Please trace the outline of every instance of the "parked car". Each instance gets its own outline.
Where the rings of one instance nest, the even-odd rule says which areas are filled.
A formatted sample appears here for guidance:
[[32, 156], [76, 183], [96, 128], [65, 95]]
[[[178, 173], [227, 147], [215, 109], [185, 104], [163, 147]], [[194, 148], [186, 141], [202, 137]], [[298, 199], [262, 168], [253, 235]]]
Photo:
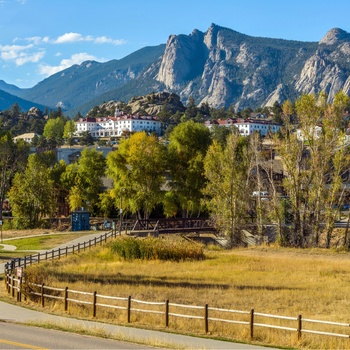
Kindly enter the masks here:
[[[262, 200], [268, 200], [269, 193], [264, 191], [260, 191], [260, 196]], [[259, 191], [254, 191], [252, 194], [252, 196], [257, 197], [259, 196]]]

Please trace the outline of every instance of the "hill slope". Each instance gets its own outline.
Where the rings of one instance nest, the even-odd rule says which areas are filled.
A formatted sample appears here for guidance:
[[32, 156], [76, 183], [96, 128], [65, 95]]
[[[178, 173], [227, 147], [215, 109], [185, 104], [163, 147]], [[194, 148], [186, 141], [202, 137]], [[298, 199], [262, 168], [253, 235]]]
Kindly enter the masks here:
[[0, 110], [5, 110], [10, 108], [14, 103], [18, 103], [18, 104], [23, 111], [28, 111], [31, 107], [36, 107], [43, 111], [45, 108], [45, 106], [41, 104], [29, 101], [26, 100], [14, 95], [12, 95], [2, 90], [0, 90]]
[[154, 47], [146, 47], [131, 54], [122, 59], [101, 63], [90, 61], [75, 65], [44, 80], [32, 88], [15, 92], [23, 98], [52, 107], [59, 105], [72, 116], [79, 111], [84, 114], [94, 106], [110, 100], [120, 100], [127, 101], [134, 96], [139, 96], [162, 91], [175, 92], [185, 104], [189, 96], [193, 97], [197, 104], [206, 103], [217, 108], [233, 104], [238, 109], [272, 105], [275, 101], [282, 102], [286, 99], [292, 100], [304, 93], [317, 93], [324, 90], [331, 100], [336, 92], [343, 89], [346, 93], [350, 93], [350, 34], [339, 28], [332, 29], [318, 42], [306, 42], [248, 36], [227, 28], [212, 24], [206, 32], [195, 30], [189, 35], [170, 35], [167, 43]]

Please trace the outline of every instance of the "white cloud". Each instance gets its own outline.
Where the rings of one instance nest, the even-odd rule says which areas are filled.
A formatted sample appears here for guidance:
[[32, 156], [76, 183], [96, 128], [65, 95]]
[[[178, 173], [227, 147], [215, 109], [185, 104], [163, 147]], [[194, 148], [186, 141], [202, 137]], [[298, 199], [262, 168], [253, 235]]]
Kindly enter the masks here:
[[88, 53], [78, 53], [73, 55], [68, 59], [63, 59], [58, 66], [54, 66], [46, 65], [43, 64], [39, 66], [39, 74], [46, 76], [49, 76], [63, 70], [68, 68], [75, 64], [80, 64], [85, 61], [90, 60], [101, 61], [101, 59], [97, 59], [95, 56], [87, 54]]
[[103, 36], [99, 37], [98, 37], [93, 41], [97, 44], [105, 44], [105, 43], [109, 44], [118, 45], [122, 45], [126, 43], [127, 42], [123, 39], [118, 39], [116, 40]]
[[20, 45], [0, 45], [0, 52], [1, 54], [5, 53], [11, 53], [11, 55], [15, 55], [19, 53], [20, 52], [33, 48], [33, 45], [31, 44], [29, 45], [24, 45], [26, 46]]
[[83, 42], [92, 42], [98, 44], [106, 44], [121, 45], [126, 43], [127, 42], [123, 39], [114, 39], [106, 37], [107, 36], [94, 37], [90, 35], [84, 36], [78, 33], [77, 33], [69, 32], [71, 33], [66, 33], [60, 36], [55, 40], [54, 41], [55, 44], [59, 44], [70, 43], [85, 41]]
[[[44, 43], [48, 43], [50, 40], [51, 39], [47, 36], [43, 37], [37, 36], [33, 36], [35, 37], [29, 37], [24, 39], [29, 42], [34, 44], [35, 45], [39, 45]], [[14, 39], [17, 40], [18, 40], [18, 38]]]
[[0, 57], [3, 61], [10, 62], [14, 62], [18, 67], [28, 62], [37, 62], [44, 57], [46, 51], [40, 50], [35, 52], [31, 52], [34, 47], [33, 43], [25, 46], [19, 45], [0, 45]]
[[66, 33], [58, 37], [54, 42], [55, 44], [72, 43], [80, 41], [84, 41], [84, 39], [82, 35], [78, 33]]
[[15, 59], [15, 62], [17, 66], [20, 66], [26, 63], [31, 62], [35, 62], [33, 63], [40, 61], [45, 55], [45, 51], [41, 51], [31, 54], [21, 53], [19, 57]]

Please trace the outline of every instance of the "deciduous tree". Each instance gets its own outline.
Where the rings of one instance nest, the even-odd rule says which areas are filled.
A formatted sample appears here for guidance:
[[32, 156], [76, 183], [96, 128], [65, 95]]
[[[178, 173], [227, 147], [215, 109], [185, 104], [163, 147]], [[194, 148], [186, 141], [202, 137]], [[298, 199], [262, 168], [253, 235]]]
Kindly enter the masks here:
[[23, 171], [26, 163], [29, 152], [29, 148], [28, 144], [20, 140], [16, 144], [13, 140], [12, 136], [10, 134], [6, 134], [0, 138], [0, 218], [2, 218], [2, 213], [3, 203], [5, 199], [13, 178], [18, 171]]
[[64, 184], [65, 188], [69, 190], [69, 201], [71, 210], [75, 210], [81, 207], [85, 208], [95, 214], [98, 209], [99, 194], [103, 192], [103, 185], [102, 178], [105, 172], [105, 159], [102, 153], [93, 148], [91, 149], [86, 148], [81, 152], [81, 156], [77, 162], [67, 166], [65, 171], [61, 177], [62, 184]]
[[131, 135], [129, 139], [123, 140], [116, 151], [108, 154], [107, 159], [108, 175], [114, 182], [114, 188], [111, 194], [114, 198], [116, 207], [120, 207], [119, 201], [122, 195], [123, 199], [122, 207], [128, 209], [133, 213], [137, 213], [138, 217], [147, 219], [155, 206], [162, 201], [162, 197], [163, 193], [162, 188], [165, 182], [165, 175], [166, 155], [164, 147], [153, 134], [149, 136], [146, 132], [139, 132]]
[[50, 177], [51, 173], [50, 168], [44, 163], [42, 158], [35, 154], [31, 154], [28, 159], [28, 163], [24, 172], [17, 172], [14, 178], [12, 187], [9, 192], [9, 197], [12, 209], [12, 212], [16, 219], [17, 224], [22, 228], [34, 228], [40, 226], [44, 217], [52, 214], [55, 204], [53, 193], [53, 181]]
[[175, 127], [169, 136], [168, 154], [169, 160], [169, 165], [172, 181], [172, 189], [182, 212], [184, 217], [190, 216], [194, 213], [199, 213], [201, 207], [202, 189], [204, 188], [206, 179], [205, 178], [203, 168], [203, 161], [207, 150], [211, 142], [210, 131], [202, 124], [196, 123], [192, 121], [182, 123]]
[[206, 197], [205, 202], [209, 209], [219, 231], [229, 237], [233, 245], [237, 245], [241, 243], [241, 230], [244, 226], [249, 206], [249, 195], [246, 195], [252, 191], [249, 185], [249, 170], [251, 166], [251, 158], [249, 152], [248, 140], [240, 136], [238, 131], [229, 135], [226, 146], [222, 147], [218, 142], [214, 141], [207, 152], [204, 163], [204, 171], [207, 181], [204, 191]]

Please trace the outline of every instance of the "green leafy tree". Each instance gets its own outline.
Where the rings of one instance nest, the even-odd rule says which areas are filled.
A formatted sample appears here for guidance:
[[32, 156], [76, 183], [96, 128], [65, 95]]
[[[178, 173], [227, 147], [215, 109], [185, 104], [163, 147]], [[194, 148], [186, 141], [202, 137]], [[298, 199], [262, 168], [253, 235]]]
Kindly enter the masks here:
[[89, 131], [85, 131], [81, 133], [79, 139], [79, 144], [85, 146], [89, 146], [94, 144], [94, 139], [90, 133]]
[[180, 209], [182, 210], [183, 217], [188, 217], [195, 213], [200, 213], [201, 206], [202, 190], [205, 184], [205, 178], [203, 174], [203, 161], [207, 150], [211, 142], [210, 131], [202, 124], [190, 121], [180, 124], [174, 128], [169, 137], [168, 153], [169, 165], [172, 181], [172, 187]]
[[149, 135], [145, 132], [139, 132], [131, 135], [129, 139], [123, 140], [116, 151], [108, 154], [107, 159], [107, 173], [114, 183], [114, 188], [111, 194], [115, 201], [115, 205], [120, 208], [119, 199], [123, 196], [123, 201], [122, 206], [137, 214], [139, 218], [149, 218], [151, 212], [157, 204], [162, 201], [163, 194], [162, 187], [165, 182], [165, 177], [166, 155], [164, 146], [158, 140], [154, 135]]
[[78, 162], [68, 165], [61, 177], [61, 181], [63, 185], [69, 192], [68, 198], [70, 205], [70, 210], [75, 210], [82, 206], [88, 210], [95, 214], [98, 210], [99, 195], [103, 192], [103, 183], [102, 178], [105, 172], [105, 159], [102, 153], [93, 148], [91, 149], [86, 148], [82, 152]]
[[31, 131], [39, 135], [42, 135], [45, 125], [45, 121], [44, 119], [40, 119], [32, 117], [31, 117], [29, 121], [30, 127], [30, 131]]
[[69, 145], [73, 145], [74, 143], [74, 137], [76, 130], [76, 125], [74, 121], [72, 120], [70, 120], [66, 122], [64, 128], [63, 137]]
[[0, 218], [2, 218], [2, 212], [3, 204], [12, 181], [16, 173], [24, 170], [29, 152], [29, 148], [28, 144], [22, 141], [14, 142], [12, 137], [10, 134], [6, 134], [0, 138]]
[[182, 121], [186, 121], [194, 119], [199, 111], [200, 110], [196, 107], [194, 98], [191, 95], [188, 99], [188, 105], [186, 109], [185, 114], [183, 118], [187, 118]]
[[19, 117], [21, 113], [21, 109], [17, 102], [15, 102], [11, 107], [11, 109], [10, 109], [12, 117]]
[[37, 154], [33, 154], [29, 156], [27, 166], [24, 172], [17, 172], [14, 178], [12, 187], [9, 192], [9, 197], [12, 209], [12, 212], [16, 219], [17, 224], [22, 228], [33, 228], [38, 227], [42, 224], [42, 220], [47, 216], [51, 214], [54, 209], [55, 203], [52, 196], [53, 190], [53, 181], [50, 177], [50, 169]]
[[73, 118], [73, 122], [74, 120], [75, 122], [84, 117], [83, 116], [79, 111]]
[[232, 125], [233, 126], [226, 127], [222, 127], [215, 125], [213, 125], [213, 126], [210, 131], [211, 131], [211, 137], [212, 139], [217, 141], [218, 142], [224, 147], [226, 144], [227, 137], [232, 133], [236, 131], [237, 129], [237, 127]]
[[57, 117], [59, 118], [49, 119], [47, 122], [44, 128], [43, 136], [50, 142], [51, 142], [53, 146], [62, 144], [63, 137], [65, 124], [65, 119], [63, 118]]
[[282, 123], [282, 117], [281, 119], [282, 111], [283, 113], [282, 107], [278, 101], [275, 101], [271, 109], [273, 116], [273, 121], [277, 123]]
[[244, 226], [245, 222], [246, 214], [249, 208], [249, 195], [246, 194], [252, 191], [249, 185], [249, 170], [251, 166], [251, 159], [249, 149], [248, 140], [240, 136], [238, 132], [234, 132], [228, 136], [227, 143], [224, 147], [214, 140], [213, 144], [209, 148], [204, 161], [204, 173], [207, 179], [207, 183], [203, 191], [206, 196], [204, 201], [209, 209], [216, 226], [220, 232], [228, 237], [233, 245], [239, 245], [241, 242], [241, 230]]

